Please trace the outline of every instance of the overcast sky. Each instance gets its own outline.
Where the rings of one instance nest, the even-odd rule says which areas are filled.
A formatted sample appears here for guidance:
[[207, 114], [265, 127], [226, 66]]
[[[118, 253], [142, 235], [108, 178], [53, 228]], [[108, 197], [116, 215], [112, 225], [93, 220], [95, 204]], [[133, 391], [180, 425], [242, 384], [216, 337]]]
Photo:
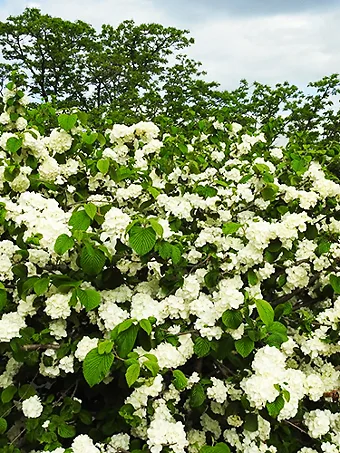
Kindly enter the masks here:
[[8, 16], [20, 14], [26, 6], [37, 6], [45, 13], [71, 20], [81, 19], [99, 28], [104, 23], [109, 23], [114, 26], [127, 19], [132, 19], [137, 23], [147, 23], [154, 22], [189, 30], [195, 39], [195, 44], [187, 52], [190, 56], [203, 63], [203, 67], [208, 73], [208, 80], [216, 80], [223, 88], [232, 89], [237, 87], [240, 79], [244, 78], [251, 82], [255, 80], [264, 83], [273, 84], [287, 80], [302, 87], [329, 74], [340, 72], [340, 0], [38, 0], [34, 1], [16, 0], [0, 0], [0, 20], [4, 21]]

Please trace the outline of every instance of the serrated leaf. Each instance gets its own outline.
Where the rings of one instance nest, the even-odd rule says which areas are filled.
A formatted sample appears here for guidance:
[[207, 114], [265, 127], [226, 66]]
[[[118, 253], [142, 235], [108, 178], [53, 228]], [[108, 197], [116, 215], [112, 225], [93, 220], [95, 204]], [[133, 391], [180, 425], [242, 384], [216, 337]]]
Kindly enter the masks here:
[[87, 215], [93, 220], [97, 213], [97, 208], [93, 203], [89, 203], [84, 206], [84, 209]]
[[76, 428], [73, 426], [72, 426], [64, 423], [60, 425], [58, 427], [58, 435], [63, 438], [71, 438], [75, 437], [76, 433]]
[[176, 246], [172, 245], [171, 248], [171, 259], [173, 263], [175, 265], [179, 263], [182, 257], [182, 254], [180, 249]]
[[1, 394], [1, 401], [5, 404], [11, 401], [13, 398], [17, 391], [17, 390], [16, 386], [12, 385], [10, 385], [3, 390]]
[[268, 413], [271, 417], [276, 418], [279, 414], [280, 412], [283, 408], [285, 404], [284, 399], [282, 395], [279, 395], [275, 400], [274, 402], [268, 402], [266, 403], [266, 407], [268, 411]]
[[80, 265], [85, 273], [91, 276], [95, 276], [99, 274], [102, 270], [105, 264], [106, 260], [104, 253], [99, 250], [95, 248], [90, 244], [86, 244], [82, 249], [80, 255]]
[[74, 246], [74, 242], [73, 238], [65, 234], [63, 234], [57, 237], [54, 247], [54, 251], [58, 254], [61, 255], [65, 253], [69, 250]]
[[6, 145], [6, 150], [11, 153], [16, 153], [22, 146], [22, 139], [15, 137], [11, 137], [7, 140]]
[[94, 132], [93, 132], [89, 134], [85, 133], [83, 133], [82, 137], [82, 141], [87, 144], [92, 145], [96, 140], [98, 136], [98, 133]]
[[75, 125], [77, 121], [78, 117], [76, 114], [69, 114], [71, 115], [66, 114], [62, 114], [58, 116], [58, 123], [60, 127], [66, 131], [70, 131]]
[[254, 349], [254, 341], [247, 337], [244, 337], [240, 339], [235, 341], [235, 347], [237, 352], [244, 358], [248, 356]]
[[152, 326], [149, 320], [147, 319], [142, 319], [139, 323], [141, 328], [149, 335], [150, 335], [152, 330]]
[[1, 417], [0, 418], [0, 434], [4, 434], [6, 432], [8, 424], [7, 423], [6, 419], [5, 419]]
[[148, 228], [137, 226], [133, 226], [129, 232], [129, 243], [131, 247], [138, 255], [142, 256], [150, 252], [153, 248], [156, 242], [156, 234], [152, 227], [146, 227]]
[[7, 291], [3, 289], [0, 289], [0, 310], [1, 312], [6, 305], [7, 303]]
[[199, 383], [196, 383], [191, 390], [190, 394], [190, 398], [189, 402], [191, 407], [194, 408], [201, 406], [204, 402], [206, 398], [203, 386]]
[[269, 183], [262, 189], [261, 194], [264, 201], [272, 201], [275, 199], [278, 192], [279, 188], [278, 186], [272, 183]]
[[75, 294], [78, 299], [85, 308], [87, 312], [96, 308], [100, 305], [101, 299], [100, 293], [95, 290], [89, 289], [83, 290], [79, 288], [75, 289]]
[[126, 330], [133, 324], [133, 320], [131, 319], [127, 319], [123, 321], [117, 326], [118, 332], [119, 333], [120, 333]]
[[50, 282], [50, 278], [48, 277], [42, 277], [44, 278], [40, 278], [34, 285], [34, 290], [38, 297], [39, 296], [40, 296], [46, 292], [49, 286]]
[[199, 357], [204, 357], [208, 355], [210, 351], [210, 343], [208, 339], [207, 338], [197, 337], [194, 344], [194, 353]]
[[113, 342], [109, 340], [99, 341], [97, 348], [98, 348], [98, 353], [101, 355], [106, 353], [110, 353], [112, 350], [113, 346]]
[[126, 358], [128, 354], [133, 348], [135, 344], [139, 328], [140, 327], [136, 325], [132, 325], [127, 329], [120, 333], [119, 334], [115, 342], [116, 348], [119, 356], [123, 358]]
[[248, 431], [253, 432], [257, 431], [258, 427], [258, 418], [257, 414], [247, 413], [245, 417], [245, 421], [243, 427], [244, 429]]
[[331, 274], [329, 279], [330, 281], [330, 283], [333, 289], [335, 294], [340, 294], [340, 277], [337, 276], [333, 274]]
[[18, 391], [19, 397], [24, 400], [29, 398], [32, 396], [36, 395], [36, 391], [32, 385], [28, 384], [25, 384], [21, 386]]
[[258, 283], [258, 279], [257, 275], [254, 270], [250, 269], [247, 273], [247, 278], [249, 286], [253, 286], [257, 284]]
[[271, 334], [265, 339], [266, 343], [270, 346], [280, 347], [282, 343], [286, 342], [288, 339], [287, 335], [277, 332]]
[[243, 317], [240, 311], [232, 310], [226, 310], [222, 315], [222, 321], [224, 325], [228, 328], [232, 329], [236, 329], [240, 326], [243, 321]]
[[110, 162], [109, 159], [99, 159], [96, 165], [97, 165], [97, 168], [101, 173], [105, 175], [108, 171], [110, 166]]
[[162, 226], [160, 225], [156, 219], [150, 218], [152, 219], [148, 219], [150, 225], [157, 235], [162, 238], [163, 236], [164, 231]]
[[223, 233], [227, 235], [234, 234], [242, 225], [239, 223], [234, 222], [231, 222], [223, 224], [222, 229]]
[[101, 382], [106, 376], [110, 369], [114, 360], [114, 357], [112, 353], [108, 354], [99, 354], [97, 348], [94, 348], [87, 354], [83, 363], [83, 371], [84, 377], [90, 387], [92, 387], [97, 384]]
[[135, 363], [131, 365], [130, 365], [127, 370], [125, 374], [126, 380], [129, 387], [130, 387], [135, 383], [139, 376], [140, 372], [140, 367], [139, 363]]
[[204, 275], [204, 280], [205, 284], [207, 287], [208, 288], [213, 288], [217, 286], [219, 279], [220, 275], [220, 271], [216, 270], [213, 270]]
[[263, 323], [267, 325], [271, 324], [274, 320], [274, 311], [272, 307], [267, 301], [258, 299], [255, 301], [257, 310], [259, 314], [260, 319], [264, 322]]
[[159, 367], [158, 362], [152, 361], [153, 360], [148, 360], [144, 362], [143, 365], [144, 366], [150, 371], [151, 371], [152, 376], [156, 376], [159, 371]]
[[80, 230], [85, 231], [88, 229], [91, 224], [91, 219], [84, 210], [79, 210], [74, 212], [73, 212], [69, 220], [68, 224], [76, 230]]
[[206, 445], [201, 448], [200, 453], [230, 453], [230, 450], [228, 446], [223, 442], [218, 442], [220, 443], [216, 443], [214, 446], [210, 446]]
[[187, 387], [188, 381], [188, 380], [182, 371], [178, 370], [174, 370], [173, 373], [173, 378], [174, 376], [173, 383], [174, 385], [177, 390], [182, 390]]

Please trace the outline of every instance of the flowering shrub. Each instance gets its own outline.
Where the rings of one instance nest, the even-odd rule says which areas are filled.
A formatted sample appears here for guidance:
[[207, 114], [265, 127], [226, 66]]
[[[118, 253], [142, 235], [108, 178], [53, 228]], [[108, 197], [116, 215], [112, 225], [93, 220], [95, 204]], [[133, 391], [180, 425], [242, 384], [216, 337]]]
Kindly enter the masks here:
[[0, 440], [1, 452], [110, 453], [120, 452], [287, 453], [340, 452], [339, 384], [340, 254], [340, 185], [336, 175], [333, 150], [325, 149], [314, 152], [288, 144], [286, 148], [273, 146], [262, 131], [211, 119], [188, 126], [186, 133], [176, 128], [164, 135], [154, 123], [142, 122], [129, 126], [116, 124], [100, 131], [92, 130], [83, 112], [60, 113], [55, 120], [59, 126], [43, 134], [26, 108], [28, 100], [21, 90], [10, 82], [4, 95], [5, 111], [1, 116], [0, 157], [0, 314]]

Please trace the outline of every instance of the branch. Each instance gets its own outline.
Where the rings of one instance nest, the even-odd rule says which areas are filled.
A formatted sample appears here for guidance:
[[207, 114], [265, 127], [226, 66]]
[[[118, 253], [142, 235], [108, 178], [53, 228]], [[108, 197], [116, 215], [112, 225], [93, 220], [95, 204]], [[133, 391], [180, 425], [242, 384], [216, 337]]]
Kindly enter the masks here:
[[55, 344], [31, 344], [23, 345], [22, 344], [21, 349], [27, 351], [31, 351], [43, 349], [59, 349], [60, 346], [61, 345], [53, 343]]

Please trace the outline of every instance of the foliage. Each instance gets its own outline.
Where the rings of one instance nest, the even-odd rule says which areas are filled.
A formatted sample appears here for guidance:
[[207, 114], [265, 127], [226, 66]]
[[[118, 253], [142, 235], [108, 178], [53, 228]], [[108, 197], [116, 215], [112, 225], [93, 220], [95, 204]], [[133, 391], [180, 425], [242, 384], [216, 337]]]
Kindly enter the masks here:
[[[58, 112], [49, 104], [31, 108], [17, 77], [4, 91], [5, 110], [0, 117], [0, 263], [0, 452], [36, 451], [77, 452], [147, 451], [234, 452], [257, 451], [305, 453], [305, 446], [320, 452], [337, 448], [340, 416], [337, 395], [340, 373], [339, 321], [340, 317], [339, 224], [340, 181], [336, 163], [338, 144], [330, 130], [337, 130], [338, 111], [322, 117], [328, 98], [304, 97], [311, 109], [300, 110], [296, 103], [284, 121], [286, 146], [274, 144], [283, 121], [275, 104], [268, 119], [256, 127], [255, 118], [268, 113], [273, 94], [272, 90], [257, 92], [258, 102], [251, 105], [241, 95], [233, 94], [234, 111], [221, 111], [219, 116], [174, 125], [139, 122], [133, 125], [109, 124], [107, 118], [97, 119], [97, 129], [80, 109]], [[337, 90], [336, 78], [332, 76], [316, 84], [321, 91], [332, 85]], [[237, 110], [246, 116], [240, 123], [231, 120]], [[286, 100], [293, 94], [287, 85]], [[313, 132], [322, 123], [323, 131]]]

